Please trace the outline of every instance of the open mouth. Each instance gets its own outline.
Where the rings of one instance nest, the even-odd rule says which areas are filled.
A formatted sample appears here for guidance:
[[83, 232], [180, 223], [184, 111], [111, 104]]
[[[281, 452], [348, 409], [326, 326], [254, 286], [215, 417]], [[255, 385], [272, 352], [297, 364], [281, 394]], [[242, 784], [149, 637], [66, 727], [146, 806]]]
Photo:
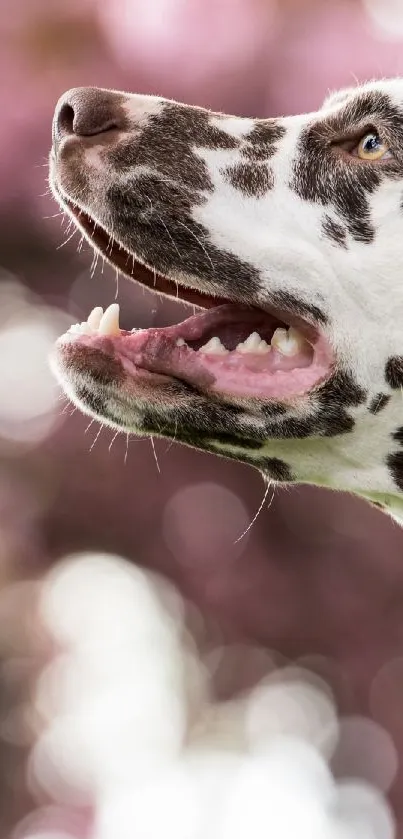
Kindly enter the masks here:
[[80, 348], [96, 348], [122, 364], [127, 376], [134, 380], [141, 370], [178, 379], [199, 390], [230, 396], [264, 399], [291, 400], [308, 392], [329, 378], [334, 365], [333, 353], [327, 340], [318, 327], [290, 313], [272, 309], [265, 311], [212, 297], [178, 284], [142, 264], [88, 215], [63, 199], [78, 226], [90, 242], [110, 263], [132, 279], [156, 291], [198, 306], [202, 311], [175, 326], [127, 331], [119, 328], [119, 305], [113, 303], [105, 312], [97, 306], [84, 323], [74, 325], [60, 340], [61, 344], [79, 343]]

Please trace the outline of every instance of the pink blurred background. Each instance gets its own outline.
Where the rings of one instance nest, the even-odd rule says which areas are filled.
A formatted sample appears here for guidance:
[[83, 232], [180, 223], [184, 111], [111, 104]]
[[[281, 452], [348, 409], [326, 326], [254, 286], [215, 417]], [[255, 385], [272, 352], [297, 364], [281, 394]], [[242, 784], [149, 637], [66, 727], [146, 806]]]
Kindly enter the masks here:
[[[265, 646], [289, 659], [303, 659], [332, 685], [343, 713], [370, 715], [390, 732], [402, 760], [403, 756], [403, 531], [359, 500], [314, 489], [277, 490], [242, 541], [236, 542], [259, 508], [264, 489], [260, 476], [248, 468], [162, 442], [142, 441], [114, 436], [63, 405], [46, 371], [47, 347], [69, 322], [85, 319], [93, 306], [113, 302], [116, 289], [113, 271], [92, 270], [89, 249], [77, 254], [78, 237], [68, 238], [57, 208], [47, 193], [46, 168], [53, 108], [59, 96], [71, 86], [94, 85], [162, 95], [236, 114], [265, 117], [315, 110], [330, 90], [376, 77], [403, 75], [403, 8], [389, 0], [100, 0], [12, 0], [1, 20], [2, 129], [0, 137], [0, 585], [4, 589], [14, 580], [35, 580], [66, 551], [92, 549], [111, 551], [169, 576], [201, 609], [207, 624], [220, 639]], [[31, 805], [25, 781], [26, 740], [18, 714], [11, 729], [1, 723], [26, 701], [34, 652], [25, 619], [31, 604], [22, 597], [11, 611], [0, 606], [0, 835], [3, 839]], [[181, 317], [176, 305], [156, 299], [120, 279], [117, 297], [123, 308], [123, 326], [175, 322]], [[390, 793], [403, 837], [403, 775], [401, 771]], [[231, 670], [224, 692], [241, 688]]]

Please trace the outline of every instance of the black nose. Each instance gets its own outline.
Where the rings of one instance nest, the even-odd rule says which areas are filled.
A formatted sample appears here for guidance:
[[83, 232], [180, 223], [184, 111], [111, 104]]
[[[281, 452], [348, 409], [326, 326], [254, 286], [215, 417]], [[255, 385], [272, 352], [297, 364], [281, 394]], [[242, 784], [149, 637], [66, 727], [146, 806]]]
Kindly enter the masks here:
[[57, 104], [53, 121], [52, 132], [53, 142], [56, 147], [65, 137], [73, 135], [82, 136], [93, 136], [124, 127], [125, 115], [122, 109], [122, 96], [114, 92], [97, 88], [72, 88], [64, 94]]

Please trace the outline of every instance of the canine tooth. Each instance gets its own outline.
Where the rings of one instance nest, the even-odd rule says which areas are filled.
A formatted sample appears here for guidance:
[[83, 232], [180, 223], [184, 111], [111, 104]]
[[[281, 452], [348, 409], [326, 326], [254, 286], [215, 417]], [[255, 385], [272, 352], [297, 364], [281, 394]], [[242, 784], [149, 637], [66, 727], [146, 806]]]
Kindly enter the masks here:
[[185, 341], [182, 337], [178, 337], [176, 341], [176, 346], [179, 347], [183, 346], [187, 343]]
[[120, 334], [119, 321], [119, 304], [113, 303], [106, 309], [101, 318], [98, 330], [98, 334], [108, 336], [115, 336]]
[[221, 340], [217, 337], [212, 337], [205, 345], [200, 348], [200, 352], [213, 354], [220, 355], [228, 354], [229, 351], [222, 345]]
[[88, 318], [87, 322], [90, 327], [95, 330], [98, 330], [103, 314], [103, 307], [95, 307], [91, 312]]

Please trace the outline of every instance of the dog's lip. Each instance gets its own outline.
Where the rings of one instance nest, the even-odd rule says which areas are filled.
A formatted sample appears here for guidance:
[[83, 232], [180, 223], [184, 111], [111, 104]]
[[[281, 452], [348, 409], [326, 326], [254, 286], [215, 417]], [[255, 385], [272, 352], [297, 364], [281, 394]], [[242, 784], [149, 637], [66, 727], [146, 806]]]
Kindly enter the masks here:
[[[88, 211], [83, 209], [63, 192], [55, 181], [52, 185], [58, 198], [73, 217], [76, 224], [92, 247], [99, 252], [102, 257], [130, 280], [148, 288], [153, 292], [159, 293], [202, 310], [207, 310], [228, 305], [236, 305], [247, 308], [245, 303], [240, 303], [235, 299], [214, 296], [189, 287], [183, 284], [183, 278], [178, 281], [173, 280], [142, 262], [125, 248], [116, 238], [111, 237], [101, 223], [94, 219]], [[318, 331], [316, 323], [307, 319], [302, 318], [290, 310], [272, 306], [269, 301], [261, 301], [258, 306], [260, 311], [300, 330], [308, 341], [314, 341]], [[252, 304], [250, 308], [258, 308]]]
[[108, 233], [101, 223], [94, 219], [88, 211], [83, 209], [64, 194], [55, 182], [54, 186], [59, 200], [61, 200], [79, 228], [94, 249], [98, 251], [104, 259], [128, 278], [153, 291], [202, 309], [208, 309], [230, 301], [226, 299], [215, 297], [184, 285], [182, 279], [180, 284], [152, 268], [126, 249], [119, 240]]

